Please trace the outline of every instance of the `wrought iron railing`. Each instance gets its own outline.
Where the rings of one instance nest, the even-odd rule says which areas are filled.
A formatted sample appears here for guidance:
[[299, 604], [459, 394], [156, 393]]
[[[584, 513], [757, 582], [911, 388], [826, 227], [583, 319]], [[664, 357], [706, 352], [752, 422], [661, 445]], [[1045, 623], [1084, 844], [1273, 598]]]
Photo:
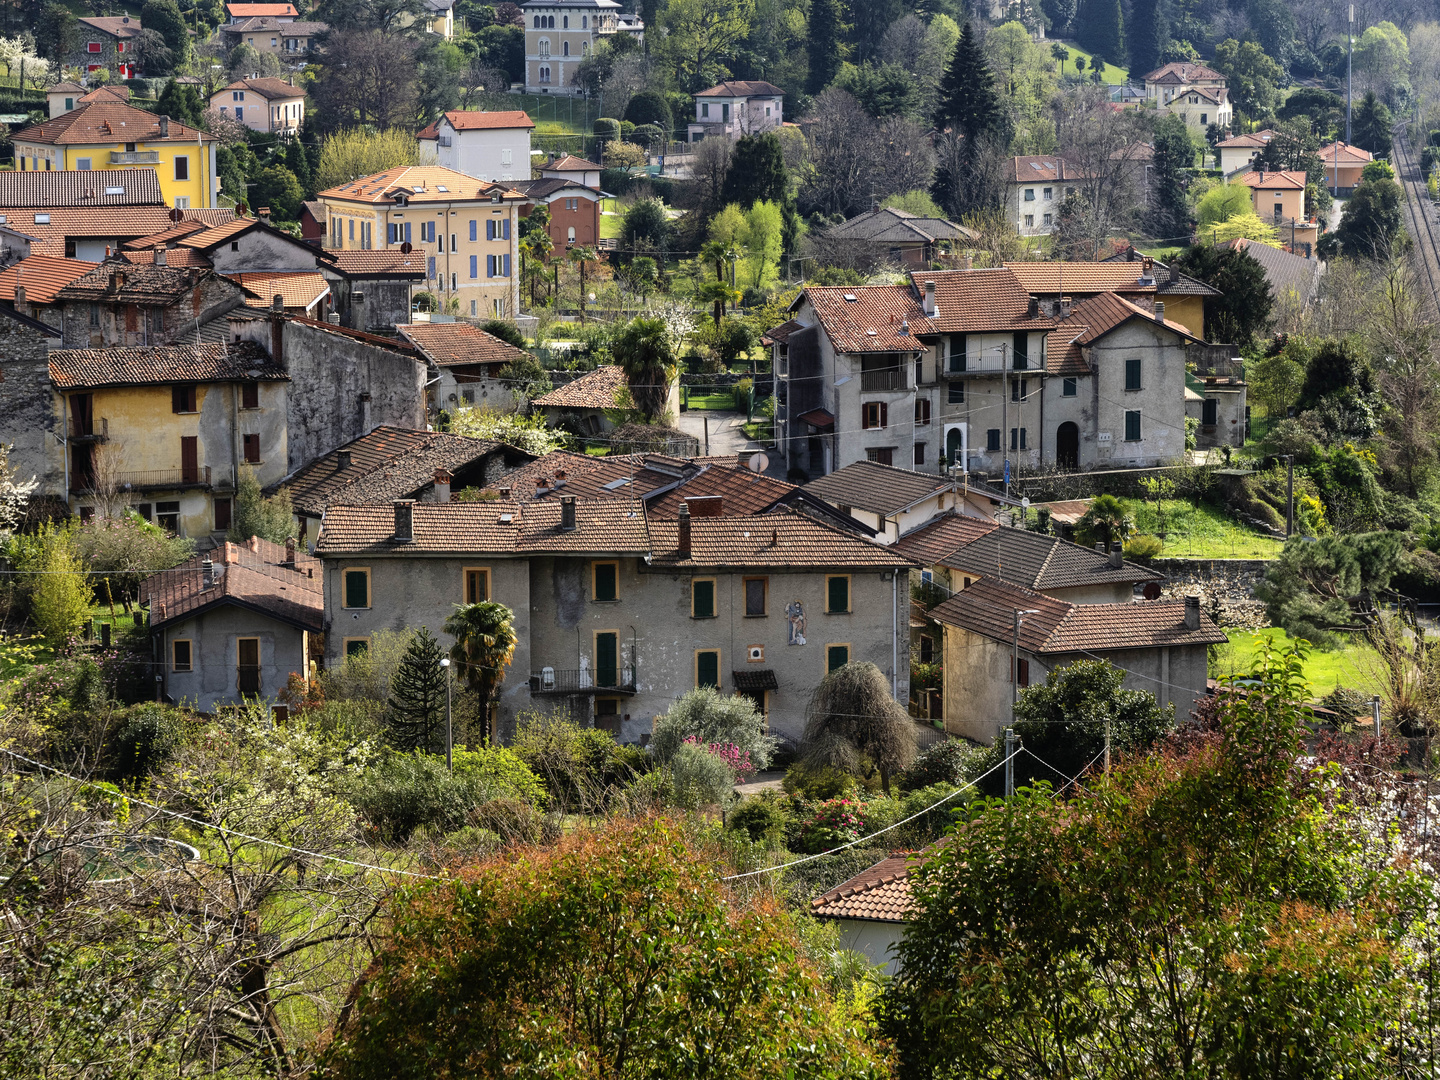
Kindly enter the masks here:
[[548, 694], [603, 693], [607, 691], [633, 693], [635, 689], [635, 670], [632, 664], [623, 666], [571, 669], [561, 669], [546, 667], [532, 673], [529, 680], [532, 693]]

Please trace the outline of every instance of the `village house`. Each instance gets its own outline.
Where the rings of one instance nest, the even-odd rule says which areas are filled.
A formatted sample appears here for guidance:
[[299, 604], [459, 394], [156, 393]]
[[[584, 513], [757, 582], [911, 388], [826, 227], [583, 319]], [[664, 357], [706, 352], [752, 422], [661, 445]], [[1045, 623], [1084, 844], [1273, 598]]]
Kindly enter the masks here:
[[1181, 325], [1197, 338], [1205, 339], [1205, 301], [1223, 295], [1206, 283], [1138, 253], [1132, 248], [1100, 262], [1057, 261], [1053, 262], [1022, 261], [1005, 263], [1032, 297], [1053, 302], [1067, 298], [1073, 302], [1092, 298], [1105, 293], [1112, 293], [1146, 310], [1163, 312], [1165, 318]]
[[289, 81], [277, 78], [253, 78], [237, 80], [215, 92], [209, 99], [211, 107], [217, 109], [221, 116], [229, 116], [255, 131], [288, 135], [296, 133], [303, 124], [305, 115], [305, 90], [294, 85], [293, 78]]
[[1374, 160], [1374, 154], [1340, 139], [1319, 149], [1316, 153], [1325, 171], [1324, 183], [1337, 198], [1348, 198], [1360, 182], [1364, 167]]
[[529, 357], [526, 352], [468, 323], [432, 323], [402, 324], [396, 328], [400, 335], [417, 349], [435, 371], [428, 392], [429, 407], [434, 411], [472, 407], [510, 409], [516, 404], [516, 395], [511, 385], [503, 380], [501, 373], [507, 365]]
[[[64, 205], [46, 208], [27, 206], [0, 207], [0, 230], [5, 230], [7, 237], [25, 237], [25, 254], [39, 254], [98, 263], [120, 250], [124, 244], [140, 237], [161, 234], [176, 226], [170, 219], [171, 210], [162, 205], [92, 205], [87, 201], [78, 205]], [[202, 228], [235, 220], [233, 210], [191, 210], [184, 211], [184, 223], [198, 223]], [[68, 175], [40, 173], [22, 175]]]
[[1006, 214], [1021, 236], [1048, 235], [1052, 232], [1065, 198], [1078, 190], [1078, 184], [1087, 178], [1074, 165], [1055, 155], [1042, 156], [1019, 156], [1011, 158], [1006, 170]]
[[[221, 26], [219, 30], [227, 51], [243, 43], [262, 53], [272, 54], [291, 64], [299, 64], [308, 59], [318, 37], [329, 30], [328, 23], [265, 15], [246, 17]], [[244, 5], [259, 7], [270, 7], [273, 5]]]
[[46, 92], [47, 98], [47, 117], [53, 118], [74, 109], [79, 99], [87, 93], [87, 89], [80, 84], [68, 81], [63, 81], [48, 88]]
[[94, 264], [82, 261], [41, 255], [30, 255], [0, 271], [0, 302], [22, 313], [58, 327], [63, 319], [57, 305], [57, 295], [61, 289], [94, 270]]
[[889, 857], [811, 900], [810, 914], [813, 918], [833, 923], [839, 931], [836, 947], [860, 953], [872, 967], [878, 968], [881, 973], [892, 976], [898, 973], [901, 965], [897, 955], [911, 903], [908, 872], [915, 857], [907, 854]]
[[438, 166], [406, 166], [348, 182], [319, 193], [328, 215], [328, 248], [337, 251], [399, 249], [404, 245], [425, 259], [425, 283], [443, 306], [457, 300], [461, 314], [482, 318], [511, 317], [519, 311], [518, 207], [526, 199], [516, 191]]
[[695, 118], [687, 125], [687, 142], [696, 143], [706, 138], [723, 137], [736, 140], [745, 135], [754, 135], [779, 129], [783, 122], [784, 90], [766, 81], [729, 80], [698, 92], [695, 96]]
[[166, 203], [179, 209], [216, 207], [219, 187], [215, 166], [216, 138], [193, 128], [117, 101], [110, 102], [94, 101], [15, 133], [13, 137], [17, 169], [35, 171], [73, 170], [85, 171], [116, 166], [140, 165], [154, 168]]
[[1162, 110], [1181, 117], [1189, 125], [1203, 131], [1213, 123], [1223, 130], [1229, 127], [1233, 120], [1233, 110], [1224, 76], [1203, 64], [1188, 61], [1168, 63], [1144, 76], [1146, 100]]
[[[635, 407], [629, 401], [628, 382], [621, 368], [615, 365], [603, 365], [531, 401], [532, 409], [544, 415], [549, 426], [562, 427], [583, 436], [597, 436], [615, 428], [615, 411]], [[679, 416], [679, 381], [669, 387], [664, 411], [673, 416]]]
[[46, 210], [57, 208], [141, 207], [162, 208], [158, 220], [165, 220], [167, 204], [154, 168], [107, 168], [84, 171], [0, 171], [0, 207]]
[[891, 544], [940, 515], [952, 512], [993, 523], [997, 507], [1018, 505], [1018, 501], [963, 485], [958, 476], [941, 477], [933, 473], [910, 471], [873, 461], [856, 461], [804, 485], [805, 491], [827, 502], [873, 531], [877, 542]]
[[573, 76], [580, 62], [589, 57], [602, 39], [618, 33], [626, 33], [638, 38], [643, 36], [644, 22], [635, 16], [620, 14], [622, 5], [614, 0], [529, 0], [521, 5], [525, 24], [525, 89], [527, 93], [575, 94], [581, 92], [574, 84]]
[[142, 27], [139, 19], [123, 16], [81, 17], [76, 20], [75, 44], [62, 66], [81, 69], [88, 74], [103, 70], [107, 71], [117, 80], [133, 79], [140, 74], [141, 59], [139, 55], [138, 41]]
[[602, 166], [586, 159], [569, 154], [562, 154], [548, 159], [538, 168], [543, 179], [552, 179], [567, 180], [584, 187], [599, 191]]
[[142, 583], [140, 600], [147, 606], [160, 695], [167, 702], [186, 705], [205, 714], [250, 699], [271, 700], [285, 687], [291, 674], [307, 675], [310, 660], [321, 660], [319, 645], [324, 622], [321, 562], [297, 548], [293, 539], [283, 546], [252, 536], [246, 543], [221, 542], [213, 552], [194, 557], [173, 570], [154, 575]]
[[484, 181], [530, 181], [531, 135], [535, 125], [523, 110], [489, 112], [449, 110], [417, 134], [422, 151], [432, 151], [439, 165]]
[[382, 334], [394, 333], [396, 326], [408, 323], [412, 316], [411, 294], [425, 284], [428, 258], [421, 252], [404, 252], [397, 248], [378, 250], [332, 250], [325, 253], [329, 257], [320, 263], [320, 271], [330, 284], [335, 314], [339, 316], [340, 324], [354, 330]]
[[538, 179], [513, 183], [513, 187], [530, 201], [521, 210], [521, 217], [528, 217], [535, 206], [545, 206], [549, 214], [547, 232], [553, 247], [552, 257], [563, 257], [564, 252], [576, 247], [595, 247], [601, 238], [600, 233], [601, 204], [604, 194], [597, 188], [586, 187], [576, 181], [555, 176], [549, 176]]
[[908, 269], [924, 269], [943, 255], [953, 254], [958, 246], [975, 237], [971, 230], [942, 218], [927, 218], [892, 208], [877, 208], [828, 229], [820, 243], [826, 248], [828, 264], [865, 268], [888, 264]]
[[208, 270], [161, 265], [135, 266], [117, 255], [94, 267], [55, 292], [66, 347], [72, 349], [169, 344], [182, 339], [193, 341], [201, 327], [244, 303], [242, 288]]
[[228, 3], [223, 7], [231, 25], [256, 17], [270, 17], [282, 22], [291, 22], [298, 19], [298, 9], [291, 3], [253, 3], [244, 2], [240, 3]]
[[651, 516], [628, 500], [581, 500], [563, 494], [558, 501], [447, 503], [399, 501], [392, 506], [329, 506], [315, 551], [325, 564], [327, 662], [368, 647], [369, 635], [384, 628], [427, 626], [447, 645], [441, 626], [456, 604], [492, 599], [512, 609], [518, 643], [499, 696], [495, 728], [504, 737], [520, 709], [566, 705], [577, 720], [609, 730], [625, 742], [642, 742], [676, 697], [700, 685], [749, 696], [768, 717], [772, 731], [795, 740], [802, 732], [806, 703], [826, 673], [852, 660], [872, 661], [886, 674], [899, 701], [907, 695], [908, 590], [901, 588], [910, 564], [891, 550], [797, 512], [783, 511], [757, 516], [692, 516], [684, 506], [674, 517]]
[[1215, 150], [1220, 171], [1226, 177], [1248, 170], [1277, 133], [1269, 128], [1255, 132], [1232, 136], [1215, 144]]
[[1292, 253], [1309, 256], [1320, 236], [1318, 220], [1306, 213], [1307, 174], [1302, 171], [1266, 171], [1262, 167], [1240, 175], [1235, 182], [1250, 189], [1255, 214], [1266, 222], [1275, 226], [1281, 243]]

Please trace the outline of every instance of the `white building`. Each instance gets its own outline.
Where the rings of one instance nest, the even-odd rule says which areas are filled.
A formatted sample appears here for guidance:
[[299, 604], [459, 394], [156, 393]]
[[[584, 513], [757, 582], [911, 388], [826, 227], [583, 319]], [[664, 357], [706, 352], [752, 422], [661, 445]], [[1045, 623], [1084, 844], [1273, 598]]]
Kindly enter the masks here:
[[1019, 156], [1012, 158], [1006, 172], [1007, 195], [1006, 202], [1007, 214], [1021, 236], [1048, 235], [1054, 230], [1064, 198], [1076, 192], [1079, 181], [1086, 179], [1074, 165], [1055, 155], [1040, 156]]
[[1233, 106], [1229, 98], [1225, 77], [1217, 71], [1201, 64], [1189, 62], [1173, 62], [1144, 75], [1146, 98], [1157, 107], [1184, 119], [1188, 125], [1204, 129], [1212, 123], [1226, 129], [1233, 120]]
[[687, 127], [687, 142], [697, 142], [707, 137], [725, 136], [733, 140], [745, 135], [778, 129], [782, 125], [784, 92], [779, 88], [765, 81], [730, 80], [696, 93], [695, 118]]
[[525, 90], [532, 93], [576, 94], [580, 92], [573, 84], [573, 76], [577, 65], [591, 54], [602, 38], [619, 33], [643, 37], [644, 22], [633, 15], [621, 15], [621, 4], [613, 0], [528, 0], [522, 7], [525, 23], [526, 70]]
[[439, 165], [485, 181], [528, 181], [530, 177], [531, 133], [535, 125], [524, 111], [467, 111], [451, 110], [421, 131], [417, 137], [423, 149], [431, 147]]

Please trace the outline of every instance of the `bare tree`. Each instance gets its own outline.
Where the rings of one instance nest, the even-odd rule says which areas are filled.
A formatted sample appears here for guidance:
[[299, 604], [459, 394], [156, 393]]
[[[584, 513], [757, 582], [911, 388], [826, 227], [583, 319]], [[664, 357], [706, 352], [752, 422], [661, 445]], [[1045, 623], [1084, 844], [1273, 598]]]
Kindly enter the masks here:
[[877, 126], [851, 94], [833, 87], [824, 91], [816, 98], [813, 123], [808, 134], [810, 166], [802, 182], [801, 197], [803, 202], [828, 214], [852, 214], [868, 208], [871, 194], [870, 185], [879, 154]]
[[722, 204], [723, 192], [733, 153], [733, 143], [727, 138], [706, 139], [695, 145], [692, 155], [692, 167], [693, 185], [698, 201], [698, 206], [710, 213], [718, 211]]
[[409, 38], [373, 30], [339, 30], [330, 32], [321, 54], [323, 74], [311, 91], [318, 108], [325, 117], [328, 130], [355, 125], [387, 129], [410, 125], [414, 121], [418, 101], [416, 79], [416, 44]]
[[1115, 229], [1129, 226], [1138, 209], [1133, 180], [1136, 162], [1145, 152], [1142, 140], [1147, 134], [1143, 120], [1136, 111], [1112, 109], [1107, 90], [1091, 86], [1053, 98], [1051, 109], [1060, 153], [1078, 178], [1074, 185], [1076, 197], [1062, 212], [1069, 220], [1069, 226], [1075, 237], [1091, 243], [1094, 259], [1102, 241]]
[[878, 136], [882, 153], [877, 161], [871, 185], [876, 198], [883, 199], [893, 194], [917, 190], [928, 190], [935, 170], [935, 154], [926, 132], [919, 124], [899, 116], [891, 116], [880, 122]]

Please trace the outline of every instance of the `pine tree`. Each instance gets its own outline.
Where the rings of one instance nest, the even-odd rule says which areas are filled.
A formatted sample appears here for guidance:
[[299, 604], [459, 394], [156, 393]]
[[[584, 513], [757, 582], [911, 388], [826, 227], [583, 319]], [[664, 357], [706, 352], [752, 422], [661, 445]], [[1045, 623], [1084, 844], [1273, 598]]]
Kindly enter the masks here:
[[314, 190], [308, 158], [303, 146], [297, 137], [289, 141], [286, 147], [284, 158], [285, 164], [295, 176], [300, 184], [306, 198], [314, 198]]
[[809, 67], [805, 91], [812, 95], [818, 94], [834, 80], [842, 61], [842, 16], [839, 0], [813, 0], [807, 35], [807, 51]]
[[939, 129], [951, 124], [972, 144], [983, 135], [997, 135], [1004, 130], [1005, 116], [992, 73], [971, 23], [967, 22], [941, 82], [935, 120]]
[[1190, 210], [1186, 195], [1189, 169], [1193, 168], [1195, 148], [1186, 125], [1179, 116], [1169, 115], [1156, 124], [1154, 143], [1153, 170], [1151, 176], [1153, 196], [1150, 216], [1152, 235], [1165, 238], [1177, 238], [1188, 234]]
[[413, 637], [397, 667], [390, 683], [390, 694], [385, 715], [388, 742], [398, 750], [444, 751], [445, 670], [439, 665], [443, 655], [439, 644], [423, 625]]
[[734, 203], [745, 209], [762, 200], [784, 202], [788, 189], [783, 148], [777, 135], [771, 131], [758, 135], [744, 135], [735, 143], [731, 166], [726, 176], [723, 189], [723, 201], [727, 204]]
[[1101, 55], [1110, 60], [1118, 60], [1125, 55], [1122, 12], [1120, 0], [1084, 0], [1077, 22], [1079, 33], [1080, 44], [1092, 54]]
[[1160, 66], [1160, 60], [1168, 40], [1168, 31], [1161, 0], [1134, 0], [1131, 10], [1131, 22], [1127, 36], [1129, 49], [1129, 76], [1132, 81], [1139, 81], [1146, 74]]

